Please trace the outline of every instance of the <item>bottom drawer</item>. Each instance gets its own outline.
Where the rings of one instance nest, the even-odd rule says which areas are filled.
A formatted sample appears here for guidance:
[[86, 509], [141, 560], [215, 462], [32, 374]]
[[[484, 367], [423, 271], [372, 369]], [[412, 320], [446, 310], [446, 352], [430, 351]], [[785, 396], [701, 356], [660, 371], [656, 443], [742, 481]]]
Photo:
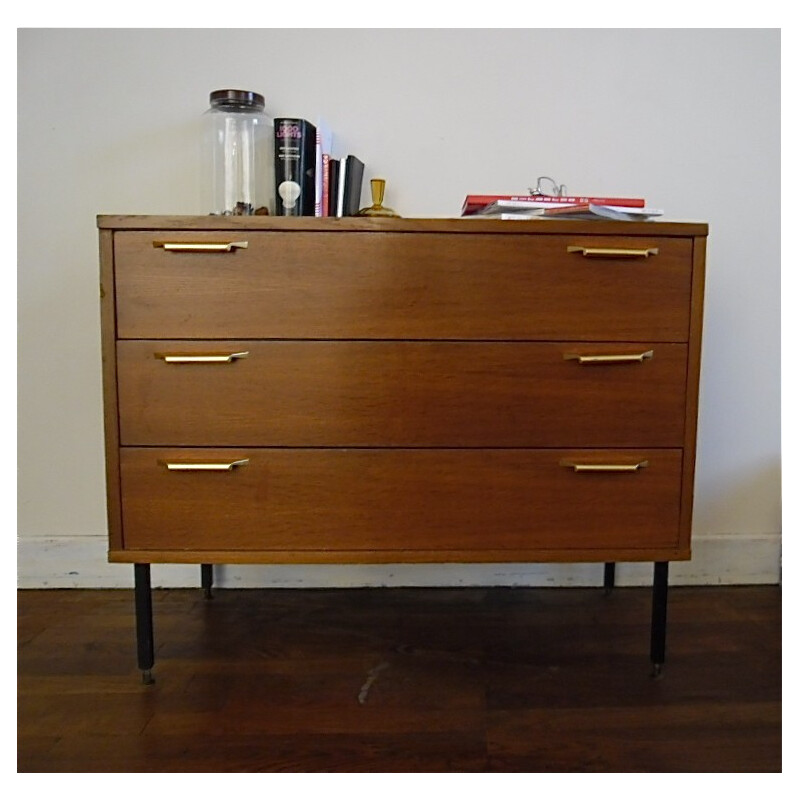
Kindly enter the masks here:
[[641, 550], [678, 547], [682, 456], [680, 449], [637, 450], [411, 449], [199, 449], [123, 448], [120, 455], [124, 550], [298, 553], [298, 562], [304, 553], [361, 553], [360, 559], [389, 560], [386, 554], [421, 552], [442, 555], [429, 560], [461, 560], [458, 553], [495, 553], [509, 552], [560, 551]]

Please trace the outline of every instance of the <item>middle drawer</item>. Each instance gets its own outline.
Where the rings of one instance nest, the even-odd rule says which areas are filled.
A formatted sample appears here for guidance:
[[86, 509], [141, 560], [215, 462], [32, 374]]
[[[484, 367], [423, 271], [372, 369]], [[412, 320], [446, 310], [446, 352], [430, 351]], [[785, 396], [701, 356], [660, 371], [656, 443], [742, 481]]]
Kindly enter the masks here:
[[682, 344], [606, 343], [299, 341], [170, 341], [132, 340], [117, 342], [121, 444], [189, 446], [430, 447], [675, 447], [683, 444], [687, 348]]

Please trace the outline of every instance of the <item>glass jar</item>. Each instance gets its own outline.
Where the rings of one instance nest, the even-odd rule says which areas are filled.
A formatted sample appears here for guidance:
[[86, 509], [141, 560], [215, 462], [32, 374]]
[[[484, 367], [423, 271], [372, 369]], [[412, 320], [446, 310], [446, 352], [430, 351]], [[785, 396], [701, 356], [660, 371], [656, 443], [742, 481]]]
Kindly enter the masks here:
[[265, 112], [264, 97], [257, 93], [241, 90], [223, 89], [210, 92], [210, 107], [205, 113], [206, 130], [205, 135], [206, 163], [210, 171], [211, 214], [236, 215], [269, 214], [274, 213], [274, 132], [273, 121]]

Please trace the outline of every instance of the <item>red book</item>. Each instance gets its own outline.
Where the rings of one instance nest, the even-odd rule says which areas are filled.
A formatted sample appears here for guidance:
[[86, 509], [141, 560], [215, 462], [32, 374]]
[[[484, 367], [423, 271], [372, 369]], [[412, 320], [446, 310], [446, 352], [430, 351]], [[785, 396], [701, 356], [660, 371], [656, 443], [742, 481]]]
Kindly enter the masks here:
[[490, 204], [500, 200], [534, 204], [551, 203], [563, 206], [571, 205], [586, 204], [632, 207], [641, 208], [645, 206], [645, 199], [639, 198], [567, 196], [563, 197], [557, 197], [545, 195], [529, 195], [525, 196], [503, 195], [467, 195], [462, 207], [462, 216], [473, 214]]
[[321, 204], [321, 216], [325, 217], [330, 216], [330, 164], [331, 156], [326, 153], [322, 153], [322, 181]]

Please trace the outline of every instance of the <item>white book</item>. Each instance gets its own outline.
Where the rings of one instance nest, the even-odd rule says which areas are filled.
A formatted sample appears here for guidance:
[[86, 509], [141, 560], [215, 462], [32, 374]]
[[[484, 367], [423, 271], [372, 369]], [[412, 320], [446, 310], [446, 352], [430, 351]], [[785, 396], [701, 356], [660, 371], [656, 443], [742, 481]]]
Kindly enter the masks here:
[[565, 208], [576, 204], [565, 202], [565, 203], [546, 201], [531, 201], [523, 200], [519, 201], [502, 199], [493, 202], [469, 216], [492, 216], [506, 212], [526, 211], [531, 213], [550, 208]]
[[599, 216], [611, 219], [634, 221], [652, 218], [663, 215], [663, 210], [649, 207], [636, 208], [632, 207], [595, 205], [590, 204], [589, 208], [590, 212]]

